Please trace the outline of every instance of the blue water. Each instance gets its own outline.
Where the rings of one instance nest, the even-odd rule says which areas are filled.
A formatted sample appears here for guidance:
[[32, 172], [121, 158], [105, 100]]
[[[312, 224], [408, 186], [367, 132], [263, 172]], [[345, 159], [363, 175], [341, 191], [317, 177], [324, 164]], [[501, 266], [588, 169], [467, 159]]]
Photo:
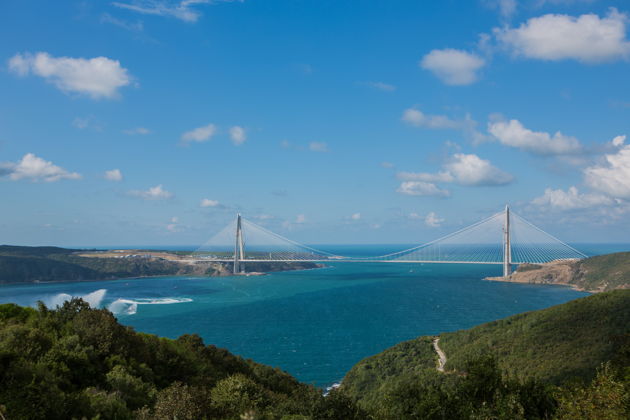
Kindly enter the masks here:
[[[501, 266], [484, 265], [372, 263], [331, 263], [327, 268], [311, 270], [277, 273], [261, 276], [212, 278], [168, 277], [107, 281], [0, 286], [0, 301], [33, 306], [38, 299], [53, 307], [71, 296], [83, 296], [95, 306], [110, 308], [122, 323], [133, 326], [136, 330], [174, 338], [185, 333], [198, 333], [208, 343], [229, 349], [233, 353], [284, 369], [303, 381], [324, 387], [340, 380], [353, 365], [363, 358], [377, 353], [399, 342], [419, 336], [461, 329], [522, 312], [544, 308], [587, 295], [564, 287], [500, 283], [483, 281], [486, 276], [500, 275]], [[367, 247], [340, 247], [345, 254], [376, 255], [401, 248]], [[593, 246], [589, 247], [589, 254], [630, 248], [621, 246]]]

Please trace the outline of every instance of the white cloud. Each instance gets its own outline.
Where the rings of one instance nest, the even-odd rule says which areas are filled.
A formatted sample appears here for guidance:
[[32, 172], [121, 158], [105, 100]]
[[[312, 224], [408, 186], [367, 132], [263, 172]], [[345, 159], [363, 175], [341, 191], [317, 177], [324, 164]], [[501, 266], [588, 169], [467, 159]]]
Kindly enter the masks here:
[[612, 7], [608, 14], [601, 18], [595, 14], [585, 14], [578, 17], [558, 14], [549, 14], [530, 19], [516, 28], [495, 28], [494, 32], [497, 39], [506, 47], [513, 51], [515, 55], [529, 58], [554, 61], [572, 59], [587, 63], [594, 63], [626, 58], [630, 55], [630, 43], [626, 38], [626, 23], [628, 19], [627, 15], [620, 13]]
[[387, 83], [381, 82], [375, 81], [377, 82], [366, 82], [365, 84], [371, 88], [385, 92], [392, 92], [396, 90], [396, 86]]
[[430, 227], [440, 227], [441, 225], [445, 220], [445, 219], [438, 217], [435, 212], [431, 212], [429, 213], [428, 213], [424, 220], [426, 225]]
[[303, 214], [299, 214], [296, 216], [295, 223], [298, 224], [302, 224], [306, 222], [306, 216]]
[[209, 198], [203, 198], [200, 203], [200, 207], [205, 207], [203, 208], [212, 207], [217, 207], [220, 205], [219, 201], [215, 200], [207, 199]]
[[243, 144], [246, 140], [247, 136], [246, 135], [245, 129], [239, 126], [232, 126], [229, 131], [230, 137], [234, 145], [238, 146], [239, 145]]
[[145, 191], [141, 190], [135, 190], [129, 191], [129, 195], [145, 199], [146, 200], [158, 200], [169, 199], [173, 197], [172, 193], [163, 189], [162, 184], [152, 187]]
[[451, 160], [444, 165], [445, 170], [450, 173], [459, 184], [470, 186], [493, 185], [502, 185], [507, 184], [513, 181], [513, 176], [501, 170], [494, 166], [487, 160], [482, 159], [474, 154], [470, 154], [456, 153]]
[[327, 144], [324, 142], [310, 142], [309, 145], [309, 149], [310, 151], [319, 152], [327, 152], [328, 150]]
[[0, 163], [0, 176], [6, 176], [15, 181], [23, 179], [27, 179], [35, 182], [40, 181], [49, 182], [53, 182], [65, 179], [80, 179], [81, 175], [75, 172], [70, 172], [60, 167], [55, 165], [51, 162], [38, 157], [31, 153], [27, 153], [18, 163], [10, 162]]
[[430, 196], [447, 197], [450, 195], [450, 191], [441, 189], [432, 183], [421, 181], [403, 181], [400, 185], [396, 191], [402, 194], [416, 196]]
[[585, 180], [586, 184], [592, 188], [616, 198], [630, 199], [630, 144], [621, 148], [615, 154], [606, 154], [604, 158], [604, 162], [588, 167], [584, 170]]
[[350, 218], [353, 220], [360, 220], [361, 218], [361, 213], [355, 213], [350, 216]]
[[457, 129], [462, 128], [462, 122], [453, 120], [444, 115], [428, 115], [415, 108], [409, 108], [404, 111], [401, 120], [409, 124], [418, 127], [423, 127], [435, 129]]
[[136, 32], [142, 32], [144, 28], [143, 23], [139, 21], [135, 23], [125, 21], [114, 17], [107, 13], [104, 13], [100, 18], [101, 23], [109, 23], [120, 27], [129, 31]]
[[514, 119], [509, 121], [497, 121], [488, 123], [488, 131], [504, 145], [521, 149], [537, 155], [553, 155], [572, 154], [580, 152], [582, 147], [579, 141], [573, 137], [564, 135], [558, 131], [552, 137], [549, 133], [543, 132], [537, 132], [527, 129], [517, 120]]
[[436, 173], [424, 173], [402, 172], [397, 174], [398, 178], [407, 181], [414, 181], [424, 184], [435, 185], [432, 183], [455, 183], [466, 186], [493, 186], [509, 184], [514, 180], [513, 176], [505, 172], [494, 166], [487, 160], [482, 159], [474, 154], [455, 153], [443, 166], [443, 170]]
[[137, 127], [135, 128], [123, 130], [123, 133], [129, 135], [146, 135], [151, 133], [152, 132], [148, 129], [143, 127]]
[[181, 135], [181, 141], [186, 143], [193, 142], [204, 142], [210, 140], [212, 136], [216, 135], [217, 128], [213, 123], [200, 127], [194, 129], [186, 132]]
[[386, 168], [393, 168], [395, 165], [392, 163], [387, 161], [383, 161], [381, 164], [381, 167]]
[[572, 186], [566, 191], [560, 189], [554, 190], [550, 188], [546, 188], [543, 195], [532, 200], [532, 204], [546, 208], [561, 210], [583, 209], [605, 205], [612, 205], [616, 202], [609, 197], [601, 194], [581, 194], [576, 187]]
[[21, 76], [25, 76], [32, 73], [43, 78], [64, 92], [69, 93], [74, 92], [87, 95], [95, 99], [106, 98], [113, 98], [118, 96], [118, 89], [131, 84], [131, 77], [126, 69], [121, 66], [119, 61], [103, 57], [96, 57], [92, 59], [64, 57], [53, 57], [44, 52], [39, 52], [34, 55], [28, 53], [15, 55], [9, 61], [9, 70]]
[[[193, 6], [203, 4], [211, 4], [216, 2], [211, 0], [183, 0], [179, 1], [161, 0], [133, 0], [129, 3], [115, 2], [111, 3], [116, 7], [126, 9], [143, 14], [152, 15], [172, 17], [183, 21], [193, 23], [197, 21], [202, 14], [194, 9]], [[223, 1], [232, 1], [230, 0], [220, 0]]]
[[118, 182], [123, 180], [123, 176], [120, 170], [118, 169], [113, 169], [105, 172], [104, 177], [107, 180], [114, 181]]
[[468, 85], [474, 83], [479, 78], [477, 73], [485, 64], [485, 60], [477, 55], [463, 51], [454, 49], [445, 49], [441, 50], [434, 50], [423, 57], [419, 64], [421, 68], [432, 72], [447, 85]]
[[623, 146], [626, 139], [626, 136], [624, 135], [619, 135], [612, 139], [611, 144], [615, 147], [619, 147]]

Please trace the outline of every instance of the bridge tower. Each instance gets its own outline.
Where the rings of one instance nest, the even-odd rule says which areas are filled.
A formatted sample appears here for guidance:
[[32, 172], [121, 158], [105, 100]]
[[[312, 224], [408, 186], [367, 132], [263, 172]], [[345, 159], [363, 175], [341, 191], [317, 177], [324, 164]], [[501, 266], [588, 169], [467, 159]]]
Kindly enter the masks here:
[[505, 210], [505, 218], [503, 230], [503, 277], [508, 277], [511, 273], [512, 265], [510, 230], [510, 210], [508, 205], [506, 205]]
[[234, 257], [233, 274], [238, 274], [244, 272], [244, 266], [243, 262], [244, 258], [244, 244], [242, 230], [242, 225], [240, 212], [237, 216], [236, 233], [235, 244]]

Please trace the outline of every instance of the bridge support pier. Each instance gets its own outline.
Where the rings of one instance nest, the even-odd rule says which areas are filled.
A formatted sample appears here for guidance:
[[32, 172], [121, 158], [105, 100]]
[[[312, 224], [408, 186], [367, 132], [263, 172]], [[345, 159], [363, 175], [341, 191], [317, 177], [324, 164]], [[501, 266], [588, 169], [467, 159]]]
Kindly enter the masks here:
[[503, 230], [504, 235], [503, 236], [503, 277], [507, 277], [511, 275], [512, 269], [511, 249], [510, 228], [510, 210], [508, 205], [506, 205], [505, 210], [505, 220]]
[[242, 225], [240, 212], [237, 216], [236, 232], [233, 269], [233, 274], [244, 273], [244, 262], [243, 264], [244, 256], [244, 244], [242, 232]]

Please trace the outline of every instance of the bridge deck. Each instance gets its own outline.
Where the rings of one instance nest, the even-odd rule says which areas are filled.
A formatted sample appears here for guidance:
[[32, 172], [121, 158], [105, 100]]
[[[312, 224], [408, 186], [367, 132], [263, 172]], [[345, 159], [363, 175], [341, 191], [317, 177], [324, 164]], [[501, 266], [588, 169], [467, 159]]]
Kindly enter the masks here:
[[[476, 264], [499, 265], [504, 263], [501, 261], [494, 262], [476, 261], [441, 261], [419, 260], [387, 260], [365, 259], [316, 259], [306, 260], [302, 259], [288, 260], [256, 259], [244, 259], [238, 261], [243, 263], [252, 262], [315, 262], [319, 263], [332, 262], [358, 262], [397, 263], [428, 263], [451, 264]], [[201, 259], [196, 261], [217, 262], [227, 262], [232, 263], [235, 259]], [[517, 262], [513, 262], [513, 264], [518, 264]]]

